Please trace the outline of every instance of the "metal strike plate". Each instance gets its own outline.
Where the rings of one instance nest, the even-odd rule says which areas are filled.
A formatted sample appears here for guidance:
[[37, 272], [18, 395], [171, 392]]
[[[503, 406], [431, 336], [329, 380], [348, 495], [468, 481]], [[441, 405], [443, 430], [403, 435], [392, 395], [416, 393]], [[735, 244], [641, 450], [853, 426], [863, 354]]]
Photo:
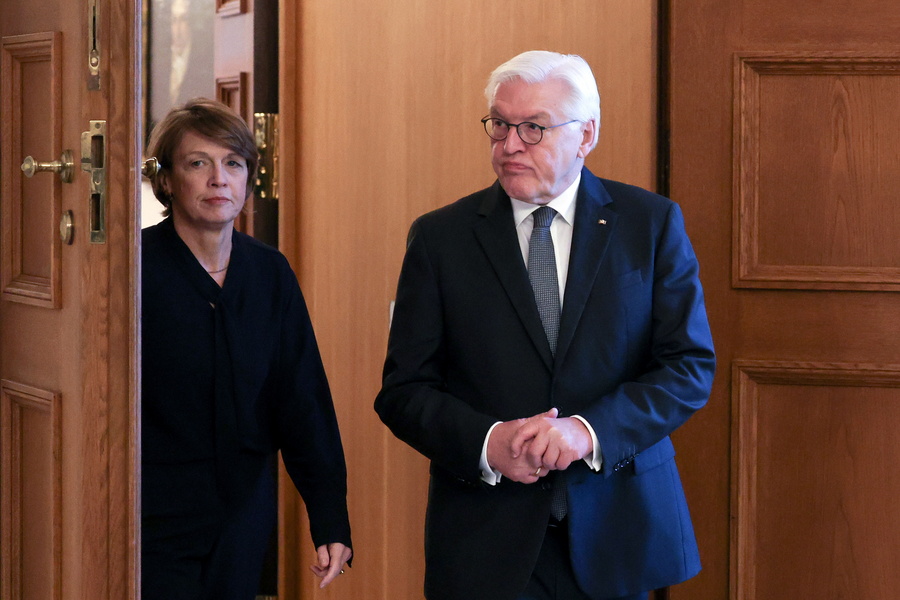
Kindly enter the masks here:
[[89, 221], [89, 234], [91, 243], [106, 243], [107, 239], [106, 223], [107, 219], [107, 183], [106, 179], [107, 147], [106, 139], [107, 129], [107, 121], [97, 120], [92, 120], [88, 131], [82, 133], [81, 140], [81, 169], [90, 174]]

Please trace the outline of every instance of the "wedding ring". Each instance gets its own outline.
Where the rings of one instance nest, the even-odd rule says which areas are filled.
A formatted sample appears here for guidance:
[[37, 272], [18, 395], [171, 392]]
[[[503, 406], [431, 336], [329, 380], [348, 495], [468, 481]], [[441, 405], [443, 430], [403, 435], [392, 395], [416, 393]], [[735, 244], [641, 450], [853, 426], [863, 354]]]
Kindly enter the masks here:
[[539, 477], [542, 470], [542, 467], [538, 467], [535, 473], [534, 472], [534, 476]]

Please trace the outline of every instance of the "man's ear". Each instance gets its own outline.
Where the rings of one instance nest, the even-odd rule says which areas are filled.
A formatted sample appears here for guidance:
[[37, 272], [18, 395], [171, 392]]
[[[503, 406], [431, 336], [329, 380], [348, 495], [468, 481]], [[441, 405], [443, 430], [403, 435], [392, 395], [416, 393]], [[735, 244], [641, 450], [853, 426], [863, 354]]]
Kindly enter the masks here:
[[583, 137], [579, 149], [578, 156], [584, 158], [596, 147], [599, 137], [599, 129], [596, 119], [591, 119], [581, 124], [581, 129]]

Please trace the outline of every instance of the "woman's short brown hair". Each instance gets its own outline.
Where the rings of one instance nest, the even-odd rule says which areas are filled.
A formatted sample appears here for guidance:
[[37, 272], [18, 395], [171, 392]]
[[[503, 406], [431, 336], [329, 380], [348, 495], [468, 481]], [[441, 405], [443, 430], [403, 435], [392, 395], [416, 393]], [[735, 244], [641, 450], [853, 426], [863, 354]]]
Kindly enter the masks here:
[[246, 160], [248, 173], [246, 199], [254, 189], [259, 158], [253, 135], [246, 123], [226, 105], [218, 101], [200, 97], [188, 101], [184, 106], [173, 108], [154, 128], [148, 143], [147, 155], [156, 158], [159, 163], [159, 172], [150, 178], [154, 194], [165, 207], [163, 214], [167, 217], [171, 211], [172, 197], [163, 189], [161, 174], [172, 169], [174, 154], [186, 132], [190, 131], [219, 143], [228, 148]]

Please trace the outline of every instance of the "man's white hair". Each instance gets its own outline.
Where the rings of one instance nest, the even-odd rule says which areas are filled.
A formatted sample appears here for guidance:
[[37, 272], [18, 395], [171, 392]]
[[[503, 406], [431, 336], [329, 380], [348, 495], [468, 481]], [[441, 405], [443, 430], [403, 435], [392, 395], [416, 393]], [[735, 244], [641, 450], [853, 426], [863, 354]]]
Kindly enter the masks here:
[[546, 51], [527, 51], [512, 58], [495, 69], [489, 77], [485, 92], [489, 110], [493, 107], [495, 97], [499, 86], [511, 80], [518, 79], [530, 84], [539, 83], [552, 79], [558, 79], [567, 84], [571, 92], [562, 105], [565, 118], [582, 121], [595, 120], [598, 131], [600, 123], [600, 97], [596, 81], [587, 62], [579, 56]]

